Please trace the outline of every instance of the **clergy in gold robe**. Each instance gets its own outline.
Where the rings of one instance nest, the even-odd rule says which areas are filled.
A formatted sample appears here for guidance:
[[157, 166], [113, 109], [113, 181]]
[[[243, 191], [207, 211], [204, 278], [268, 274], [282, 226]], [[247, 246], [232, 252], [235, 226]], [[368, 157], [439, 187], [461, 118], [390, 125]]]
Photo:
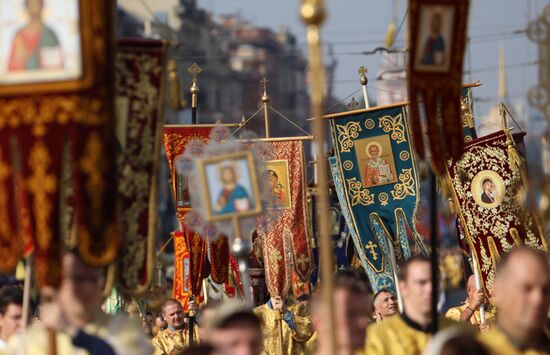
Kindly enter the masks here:
[[[482, 288], [478, 289], [476, 283], [474, 274], [469, 276], [467, 283], [467, 298], [463, 305], [461, 306], [451, 308], [446, 312], [445, 316], [450, 319], [459, 322], [466, 322], [472, 324], [481, 331], [487, 331], [489, 323], [494, 319], [493, 311], [489, 312], [487, 311], [489, 305], [483, 289]], [[481, 320], [479, 308], [481, 304], [485, 304], [485, 323], [482, 323]]]
[[[451, 320], [458, 322], [462, 322], [461, 316], [466, 312], [470, 311], [472, 309], [467, 302], [461, 306], [453, 307], [448, 310], [445, 314], [445, 317]], [[481, 330], [485, 329], [482, 325], [479, 309], [474, 309], [476, 310], [471, 312], [471, 315], [467, 322]], [[494, 319], [494, 308], [493, 310], [485, 312], [485, 323], [487, 324], [491, 323]]]
[[546, 317], [550, 304], [550, 268], [548, 264], [548, 255], [527, 247], [519, 247], [502, 256], [497, 266], [494, 284], [495, 303], [498, 310], [495, 325], [491, 330], [479, 336], [480, 341], [485, 345], [491, 355], [525, 355], [550, 354], [550, 336], [546, 327]]
[[[304, 354], [307, 342], [313, 334], [312, 321], [307, 317], [299, 316], [296, 309], [293, 307], [288, 308], [279, 306], [284, 301], [279, 297], [275, 297], [270, 299], [267, 303], [257, 307], [253, 310], [254, 314], [260, 319], [262, 326], [263, 343], [264, 343], [262, 354], [267, 355], [301, 355]], [[281, 322], [282, 334], [282, 354], [281, 353], [281, 340], [279, 334], [279, 322]], [[283, 315], [280, 311], [281, 307], [284, 312]]]
[[[152, 341], [155, 355], [169, 355], [175, 351], [184, 350], [192, 345], [189, 328], [189, 325], [185, 322], [183, 306], [176, 300], [174, 299], [167, 299], [162, 306], [162, 315], [164, 319], [168, 324], [168, 328], [158, 333]], [[194, 344], [198, 343], [199, 336], [196, 326], [194, 326], [192, 335]]]
[[[154, 355], [170, 355], [173, 351], [180, 350], [184, 350], [190, 346], [189, 332], [187, 328], [181, 330], [171, 329], [169, 328], [159, 332], [152, 341], [155, 350]], [[195, 326], [194, 337], [194, 344], [198, 343], [199, 336]]]
[[[432, 302], [431, 295], [432, 287], [430, 259], [424, 256], [413, 256], [401, 266], [399, 287], [402, 296], [404, 309], [401, 315], [395, 315], [386, 319], [382, 322], [367, 327], [367, 335], [365, 350], [368, 355], [420, 355], [426, 346], [432, 334], [433, 324], [431, 313]], [[438, 325], [440, 329], [457, 323], [443, 317], [439, 317]]]

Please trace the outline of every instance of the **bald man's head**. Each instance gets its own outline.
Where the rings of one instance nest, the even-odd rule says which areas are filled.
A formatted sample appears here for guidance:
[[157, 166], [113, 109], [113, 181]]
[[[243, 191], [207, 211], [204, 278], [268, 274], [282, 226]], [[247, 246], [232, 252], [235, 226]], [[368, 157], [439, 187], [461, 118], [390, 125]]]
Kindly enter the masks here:
[[168, 299], [163, 303], [162, 308], [162, 314], [165, 321], [167, 322], [168, 326], [177, 329], [182, 329], [185, 324], [184, 319], [185, 319], [183, 307], [181, 305], [177, 300], [173, 299]]
[[513, 250], [502, 258], [497, 266], [494, 292], [498, 310], [498, 324], [506, 332], [513, 331], [525, 334], [539, 334], [543, 329], [550, 304], [550, 272], [546, 255], [536, 250], [526, 247], [521, 247]]

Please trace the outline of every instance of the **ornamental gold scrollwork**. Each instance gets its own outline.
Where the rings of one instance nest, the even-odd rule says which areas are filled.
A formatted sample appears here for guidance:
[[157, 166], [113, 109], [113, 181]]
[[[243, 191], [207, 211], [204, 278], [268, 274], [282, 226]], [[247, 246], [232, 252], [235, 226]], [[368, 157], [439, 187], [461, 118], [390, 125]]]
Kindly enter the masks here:
[[349, 190], [349, 195], [351, 198], [351, 206], [361, 205], [366, 206], [370, 205], [374, 203], [375, 196], [371, 194], [369, 190], [362, 187], [362, 183], [355, 178], [351, 178], [346, 180], [348, 184]]
[[393, 116], [387, 115], [380, 118], [379, 123], [379, 127], [383, 128], [384, 132], [389, 133], [391, 132], [390, 136], [392, 140], [394, 140], [397, 144], [402, 143], [406, 141], [405, 136], [405, 127], [402, 114], [397, 114], [399, 115]]
[[345, 125], [336, 125], [337, 133], [337, 138], [341, 148], [341, 152], [350, 152], [350, 149], [355, 145], [352, 139], [357, 138], [362, 129], [359, 122], [349, 122]]
[[106, 187], [103, 175], [107, 167], [107, 165], [104, 157], [105, 153], [103, 144], [97, 132], [95, 132], [90, 134], [85, 147], [84, 153], [80, 161], [80, 170], [87, 175], [86, 190], [91, 200], [92, 218], [95, 218], [94, 225], [99, 225], [100, 221], [96, 219], [101, 215], [97, 212], [101, 211], [103, 193]]
[[407, 169], [403, 169], [403, 172], [399, 174], [399, 179], [400, 183], [396, 183], [393, 190], [391, 192], [394, 200], [401, 200], [409, 196], [415, 196], [416, 192], [415, 191], [415, 185], [411, 168]]
[[384, 192], [379, 194], [378, 198], [382, 206], [386, 206], [388, 203], [389, 197], [387, 193]]
[[463, 127], [470, 128], [474, 128], [475, 126], [474, 118], [472, 112], [469, 94], [461, 99], [462, 119], [462, 121]]

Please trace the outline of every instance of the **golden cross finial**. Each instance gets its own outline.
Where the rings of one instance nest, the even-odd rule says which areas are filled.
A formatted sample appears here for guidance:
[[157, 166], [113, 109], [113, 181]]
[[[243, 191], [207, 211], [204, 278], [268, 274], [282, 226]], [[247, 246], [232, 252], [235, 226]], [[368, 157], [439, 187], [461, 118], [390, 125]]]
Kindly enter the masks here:
[[267, 85], [268, 81], [265, 77], [259, 82], [263, 84], [263, 87], [265, 93], [267, 89]]
[[188, 68], [188, 72], [193, 76], [193, 80], [196, 80], [199, 73], [200, 74], [202, 72], [202, 68], [196, 63], [194, 63]]
[[347, 105], [350, 110], [354, 110], [358, 108], [359, 106], [359, 104], [353, 96], [349, 104]]
[[376, 253], [375, 248], [377, 248], [377, 244], [376, 246], [372, 241], [369, 241], [365, 246], [371, 254], [373, 259], [376, 260], [378, 259], [378, 254]]
[[360, 66], [358, 69], [358, 73], [361, 75], [366, 75], [368, 73], [368, 69], [364, 66]]

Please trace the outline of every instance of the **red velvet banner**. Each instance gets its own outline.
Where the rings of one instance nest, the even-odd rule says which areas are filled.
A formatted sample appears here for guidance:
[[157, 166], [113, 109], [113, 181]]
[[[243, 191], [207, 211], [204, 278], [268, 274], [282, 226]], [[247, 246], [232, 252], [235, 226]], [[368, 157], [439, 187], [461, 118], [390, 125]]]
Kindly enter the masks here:
[[165, 55], [165, 44], [158, 40], [136, 39], [120, 39], [118, 45], [118, 53], [116, 65], [116, 93], [118, 136], [122, 152], [119, 162], [119, 196], [122, 206], [122, 221], [124, 241], [118, 270], [120, 285], [123, 290], [134, 295], [142, 294], [148, 290], [154, 270], [154, 245], [157, 215], [156, 207], [157, 193], [157, 180], [161, 143], [164, 97]]
[[[12, 252], [0, 261], [0, 270], [5, 271], [13, 268], [15, 259], [21, 255], [23, 240], [32, 233], [35, 255], [35, 267], [38, 286], [50, 285], [57, 286], [61, 280], [60, 265], [64, 233], [77, 241], [78, 252], [84, 261], [94, 266], [105, 266], [116, 258], [120, 244], [120, 232], [117, 227], [116, 190], [115, 141], [113, 111], [113, 29], [115, 8], [113, 2], [104, 0], [80, 0], [78, 4], [79, 20], [75, 28], [79, 36], [82, 50], [78, 54], [82, 69], [77, 78], [69, 80], [53, 71], [53, 78], [46, 81], [40, 79], [40, 70], [31, 82], [0, 83], [0, 190], [0, 209], [7, 212], [0, 212], [0, 250]], [[73, 201], [69, 206], [67, 200]]]
[[473, 251], [481, 272], [483, 284], [488, 294], [491, 294], [495, 275], [495, 266], [501, 255], [516, 246], [523, 245], [547, 251], [546, 241], [539, 224], [532, 215], [523, 210], [517, 200], [517, 192], [523, 185], [523, 177], [524, 167], [512, 136], [501, 131], [490, 135], [473, 140], [466, 145], [463, 157], [457, 161], [449, 161], [448, 166], [449, 179], [453, 198], [453, 209], [458, 215], [461, 226], [469, 251]]
[[262, 142], [264, 149], [260, 150], [269, 154], [269, 160], [265, 160], [265, 171], [261, 174], [262, 182], [268, 184], [266, 190], [270, 191], [271, 206], [272, 212], [276, 219], [269, 233], [264, 236], [264, 263], [266, 274], [266, 281], [269, 291], [273, 295], [285, 296], [288, 292], [291, 284], [292, 271], [296, 272], [300, 280], [307, 282], [313, 269], [313, 261], [307, 219], [306, 197], [305, 164], [303, 142], [289, 139], [288, 141]]

